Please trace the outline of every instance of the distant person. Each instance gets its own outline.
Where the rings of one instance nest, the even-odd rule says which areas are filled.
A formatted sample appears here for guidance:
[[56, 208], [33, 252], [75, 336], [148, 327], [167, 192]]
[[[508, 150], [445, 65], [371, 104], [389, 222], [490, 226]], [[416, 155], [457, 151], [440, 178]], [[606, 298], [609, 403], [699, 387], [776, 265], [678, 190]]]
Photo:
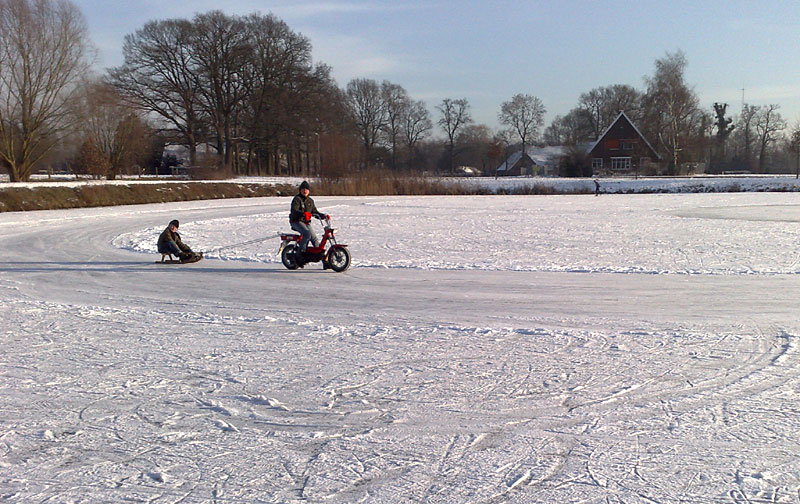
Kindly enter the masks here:
[[595, 189], [595, 196], [598, 196], [600, 193], [600, 185], [597, 179], [594, 179]]
[[183, 243], [178, 232], [179, 224], [179, 220], [172, 220], [164, 231], [159, 235], [157, 246], [158, 252], [162, 254], [162, 260], [164, 255], [174, 255], [178, 257], [181, 263], [191, 262], [195, 262], [202, 259], [202, 253], [197, 254], [189, 247]]
[[316, 248], [319, 244], [319, 240], [310, 225], [310, 221], [312, 216], [320, 218], [329, 218], [328, 214], [323, 214], [318, 211], [313, 200], [310, 196], [310, 185], [306, 180], [300, 184], [298, 193], [291, 202], [291, 207], [289, 219], [290, 223], [292, 229], [300, 233], [302, 237], [299, 248], [300, 253], [305, 251], [310, 240]]

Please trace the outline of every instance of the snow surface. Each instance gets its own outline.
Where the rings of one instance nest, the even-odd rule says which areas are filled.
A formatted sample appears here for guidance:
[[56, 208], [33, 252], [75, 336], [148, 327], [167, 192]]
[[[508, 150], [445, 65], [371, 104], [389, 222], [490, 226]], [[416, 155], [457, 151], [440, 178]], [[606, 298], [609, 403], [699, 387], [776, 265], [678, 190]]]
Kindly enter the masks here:
[[[1, 214], [0, 219], [0, 393], [0, 500], [7, 502], [335, 502], [655, 502], [796, 503], [800, 497], [800, 460], [796, 433], [800, 424], [800, 320], [795, 312], [800, 289], [800, 195], [795, 193], [661, 194], [657, 195], [315, 198], [320, 209], [333, 215], [338, 237], [352, 249], [353, 267], [341, 275], [312, 266], [287, 272], [276, 258], [278, 232], [287, 230], [288, 197]], [[190, 266], [154, 265], [156, 236], [171, 218], [180, 218], [183, 240], [210, 258]]]

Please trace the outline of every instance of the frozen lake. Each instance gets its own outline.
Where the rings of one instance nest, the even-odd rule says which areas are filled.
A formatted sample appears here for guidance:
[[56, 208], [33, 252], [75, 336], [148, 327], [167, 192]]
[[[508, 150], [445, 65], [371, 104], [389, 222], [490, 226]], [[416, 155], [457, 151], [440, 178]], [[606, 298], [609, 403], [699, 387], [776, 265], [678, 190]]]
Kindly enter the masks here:
[[[9, 502], [455, 502], [654, 502], [797, 503], [800, 499], [800, 461], [795, 433], [800, 425], [800, 319], [795, 311], [800, 293], [800, 195], [793, 193], [662, 194], [658, 195], [314, 198], [321, 210], [333, 215], [339, 239], [350, 246], [354, 265], [341, 275], [315, 265], [287, 272], [276, 257], [278, 231], [287, 231], [288, 197], [0, 214], [0, 398], [0, 499]], [[171, 218], [180, 218], [183, 241], [208, 253], [208, 260], [185, 266], [154, 265], [156, 236]]]

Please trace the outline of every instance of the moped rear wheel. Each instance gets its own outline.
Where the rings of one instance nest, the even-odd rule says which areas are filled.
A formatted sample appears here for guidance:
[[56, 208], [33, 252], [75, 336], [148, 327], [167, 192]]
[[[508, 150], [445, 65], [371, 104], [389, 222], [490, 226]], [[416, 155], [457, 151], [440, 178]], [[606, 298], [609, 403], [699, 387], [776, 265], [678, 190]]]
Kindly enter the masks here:
[[295, 259], [295, 253], [297, 248], [297, 244], [293, 243], [288, 243], [283, 249], [281, 255], [281, 260], [283, 264], [287, 269], [292, 270], [298, 269], [299, 265], [297, 263]]
[[331, 269], [335, 272], [343, 272], [349, 268], [351, 260], [351, 256], [349, 250], [343, 247], [336, 247], [330, 251], [327, 257], [327, 261]]

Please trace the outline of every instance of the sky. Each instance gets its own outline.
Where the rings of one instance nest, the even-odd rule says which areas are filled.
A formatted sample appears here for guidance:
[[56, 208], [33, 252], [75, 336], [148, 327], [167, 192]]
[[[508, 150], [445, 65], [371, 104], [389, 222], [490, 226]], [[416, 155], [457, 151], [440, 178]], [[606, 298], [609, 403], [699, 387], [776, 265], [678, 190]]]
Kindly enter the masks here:
[[765, 2], [734, 0], [607, 1], [561, 0], [550, 1], [332, 0], [229, 0], [225, 3], [205, 0], [161, 2], [155, 1], [72, 0], [86, 15], [91, 38], [97, 49], [97, 70], [121, 65], [123, 36], [141, 28], [149, 19], [190, 18], [196, 13], [220, 9], [229, 14], [272, 13], [312, 41], [314, 61], [328, 64], [341, 88], [354, 78], [367, 78], [401, 84], [415, 100], [424, 100], [436, 119], [435, 107], [445, 98], [467, 98], [475, 121], [497, 129], [500, 105], [519, 92], [541, 98], [547, 110], [546, 123], [576, 107], [580, 94], [601, 86], [627, 84], [644, 91], [644, 78], [653, 75], [656, 60], [681, 49], [689, 62], [684, 79], [694, 88], [702, 106], [710, 110], [714, 102], [729, 103], [728, 113], [737, 114], [743, 102], [754, 105], [779, 104], [782, 116], [792, 125], [800, 120], [800, 9], [796, 1], [772, 0]]

